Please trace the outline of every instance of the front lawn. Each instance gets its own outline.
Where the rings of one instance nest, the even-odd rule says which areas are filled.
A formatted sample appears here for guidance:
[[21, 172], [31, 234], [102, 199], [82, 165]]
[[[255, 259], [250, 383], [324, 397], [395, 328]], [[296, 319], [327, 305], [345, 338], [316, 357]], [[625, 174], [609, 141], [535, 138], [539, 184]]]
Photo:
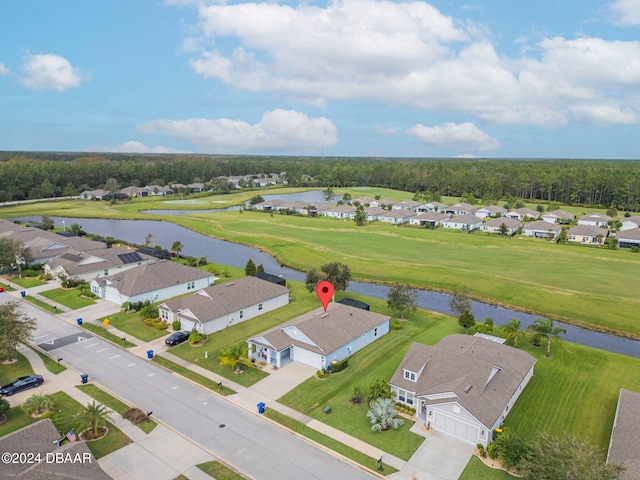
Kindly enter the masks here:
[[66, 289], [58, 288], [41, 292], [40, 295], [53, 301], [54, 302], [61, 304], [72, 310], [74, 310], [95, 304], [95, 301], [90, 299], [81, 297], [79, 289]]
[[47, 311], [53, 314], [57, 314], [61, 312], [55, 308], [47, 303], [41, 300], [34, 297], [30, 296], [27, 294], [23, 299], [37, 306], [42, 309]]
[[25, 289], [38, 286], [44, 285], [48, 282], [41, 280], [37, 277], [19, 277], [11, 276], [9, 280]]
[[502, 470], [492, 468], [487, 466], [478, 458], [474, 455], [470, 460], [458, 480], [514, 480], [516, 477], [511, 476], [510, 474]]
[[22, 376], [33, 375], [34, 373], [30, 363], [25, 356], [17, 352], [12, 355], [12, 358], [19, 360], [15, 363], [9, 364], [0, 363], [0, 385], [5, 385], [12, 382]]
[[65, 366], [60, 364], [55, 360], [54, 360], [48, 355], [35, 348], [30, 345], [27, 346], [30, 348], [42, 359], [46, 369], [50, 372], [56, 375], [66, 370]]
[[116, 344], [122, 345], [125, 348], [129, 348], [137, 345], [127, 340], [123, 340], [118, 336], [110, 332], [106, 329], [100, 326], [89, 323], [83, 323], [82, 327], [96, 335], [100, 336]]
[[152, 326], [145, 324], [140, 312], [119, 312], [102, 318], [98, 321], [102, 322], [107, 317], [109, 321], [109, 325], [138, 339], [144, 342], [149, 342], [161, 337], [169, 334], [169, 330], [160, 330]]

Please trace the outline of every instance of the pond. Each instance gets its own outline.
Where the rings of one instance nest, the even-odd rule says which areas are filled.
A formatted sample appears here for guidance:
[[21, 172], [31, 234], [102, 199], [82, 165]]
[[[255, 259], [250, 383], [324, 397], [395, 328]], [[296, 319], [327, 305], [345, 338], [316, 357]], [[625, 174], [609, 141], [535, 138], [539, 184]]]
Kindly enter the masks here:
[[[67, 226], [77, 222], [84, 230], [97, 235], [114, 237], [134, 244], [143, 244], [149, 234], [153, 235], [153, 243], [169, 250], [173, 241], [180, 241], [183, 245], [183, 254], [195, 257], [205, 257], [211, 262], [243, 268], [250, 257], [257, 265], [262, 264], [267, 272], [292, 280], [304, 282], [306, 274], [280, 265], [274, 258], [258, 249], [205, 236], [169, 222], [140, 220], [118, 220], [51, 217], [56, 225], [63, 227], [63, 220]], [[603, 333], [596, 332], [561, 322], [554, 323], [566, 329], [568, 333], [562, 337], [568, 341], [612, 352], [640, 358], [640, 341]], [[473, 301], [472, 311], [477, 321], [482, 322], [485, 317], [491, 317], [496, 325], [503, 325], [513, 318], [521, 320], [522, 328], [533, 323], [537, 316], [489, 304]], [[419, 307], [446, 314], [452, 314], [449, 305], [450, 295], [443, 293], [419, 289], [417, 302]], [[346, 291], [386, 300], [388, 295], [388, 286], [352, 281]], [[41, 222], [41, 217], [19, 217], [23, 221]]]

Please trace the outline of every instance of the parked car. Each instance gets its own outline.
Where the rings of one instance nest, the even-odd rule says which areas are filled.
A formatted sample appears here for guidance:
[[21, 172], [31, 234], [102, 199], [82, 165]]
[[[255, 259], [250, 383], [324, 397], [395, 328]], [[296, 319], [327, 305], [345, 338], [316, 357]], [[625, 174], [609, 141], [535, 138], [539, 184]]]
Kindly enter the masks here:
[[31, 388], [35, 388], [41, 385], [45, 381], [41, 375], [32, 375], [30, 376], [24, 376], [19, 378], [12, 383], [5, 385], [0, 388], [0, 394], [7, 396], [10, 396], [21, 391]]
[[189, 338], [189, 333], [184, 331], [178, 331], [180, 332], [175, 332], [168, 337], [165, 341], [166, 344], [171, 346], [180, 344], [181, 343], [185, 341]]
[[4, 292], [4, 288], [2, 287], [0, 287], [0, 292]]

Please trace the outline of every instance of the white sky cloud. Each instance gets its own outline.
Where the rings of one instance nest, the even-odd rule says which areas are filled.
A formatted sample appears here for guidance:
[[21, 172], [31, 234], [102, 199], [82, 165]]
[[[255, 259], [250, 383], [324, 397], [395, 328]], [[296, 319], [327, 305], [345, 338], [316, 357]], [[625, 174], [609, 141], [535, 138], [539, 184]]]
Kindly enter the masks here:
[[[407, 105], [433, 111], [470, 113], [489, 123], [505, 125], [532, 125], [554, 129], [576, 122], [614, 124], [640, 120], [640, 41], [610, 41], [598, 38], [546, 38], [519, 56], [511, 58], [497, 52], [490, 40], [490, 33], [474, 24], [462, 22], [443, 14], [427, 3], [412, 1], [396, 3], [386, 0], [337, 0], [325, 6], [314, 6], [303, 2], [295, 7], [270, 3], [242, 3], [201, 6], [198, 11], [201, 36], [198, 51], [190, 61], [192, 68], [204, 77], [218, 80], [235, 87], [252, 91], [278, 90], [290, 93], [294, 99], [311, 99], [318, 106], [320, 99], [337, 100], [374, 99], [385, 103]], [[620, 0], [613, 5], [626, 14], [640, 14], [638, 2]], [[584, 112], [586, 103], [608, 107]], [[191, 36], [188, 46], [195, 51], [196, 36]]]
[[335, 145], [338, 141], [338, 130], [330, 120], [324, 117], [310, 118], [305, 113], [289, 110], [278, 109], [264, 113], [259, 123], [251, 124], [244, 121], [224, 118], [216, 119], [207, 119], [199, 118], [179, 120], [157, 119], [139, 126], [138, 131], [147, 134], [160, 134], [192, 142], [199, 151], [210, 153], [249, 152], [314, 152], [326, 147]]
[[0, 75], [6, 75], [10, 73], [10, 69], [4, 65], [4, 64], [0, 62]]
[[150, 147], [138, 141], [128, 141], [116, 146], [98, 145], [94, 145], [81, 148], [81, 151], [88, 152], [102, 152], [125, 153], [154, 153], [158, 154], [169, 153], [189, 153], [191, 152], [175, 149], [170, 147], [158, 146]]
[[459, 124], [448, 122], [434, 127], [428, 127], [421, 124], [417, 124], [407, 130], [408, 134], [418, 137], [422, 143], [428, 146], [454, 148], [458, 150], [487, 151], [498, 149], [499, 145], [498, 140], [489, 136], [470, 122]]
[[615, 0], [609, 5], [612, 13], [612, 20], [614, 24], [621, 26], [627, 26], [640, 25], [640, 3], [636, 0]]
[[67, 59], [59, 55], [53, 54], [30, 54], [25, 59], [21, 67], [23, 75], [19, 80], [20, 84], [30, 89], [41, 90], [50, 90], [63, 91], [70, 88], [79, 86], [82, 82], [90, 80], [90, 75], [85, 74], [77, 68], [73, 67]]

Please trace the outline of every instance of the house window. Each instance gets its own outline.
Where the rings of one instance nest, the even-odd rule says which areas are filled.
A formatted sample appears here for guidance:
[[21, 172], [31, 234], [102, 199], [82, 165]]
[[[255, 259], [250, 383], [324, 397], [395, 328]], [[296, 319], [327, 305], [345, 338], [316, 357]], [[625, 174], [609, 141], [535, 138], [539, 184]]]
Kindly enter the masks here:
[[378, 328], [376, 326], [374, 329], [374, 337], [377, 337], [378, 332]]
[[403, 403], [410, 404], [408, 405], [413, 405], [414, 401], [414, 393], [403, 389], [398, 389], [398, 400]]
[[107, 276], [108, 274], [108, 269], [104, 269], [104, 275]]
[[188, 290], [195, 288], [195, 283], [193, 280], [192, 282], [188, 282], [187, 287]]
[[243, 319], [244, 315], [244, 311], [242, 310], [240, 310], [239, 314], [239, 318], [242, 319]]
[[164, 310], [160, 310], [161, 318], [165, 320], [169, 319], [168, 318], [168, 312]]
[[404, 370], [404, 378], [415, 382], [416, 380], [416, 374], [417, 373], [406, 370]]
[[261, 303], [259, 303], [257, 308], [259, 312], [260, 311], [263, 309], [263, 304]]

